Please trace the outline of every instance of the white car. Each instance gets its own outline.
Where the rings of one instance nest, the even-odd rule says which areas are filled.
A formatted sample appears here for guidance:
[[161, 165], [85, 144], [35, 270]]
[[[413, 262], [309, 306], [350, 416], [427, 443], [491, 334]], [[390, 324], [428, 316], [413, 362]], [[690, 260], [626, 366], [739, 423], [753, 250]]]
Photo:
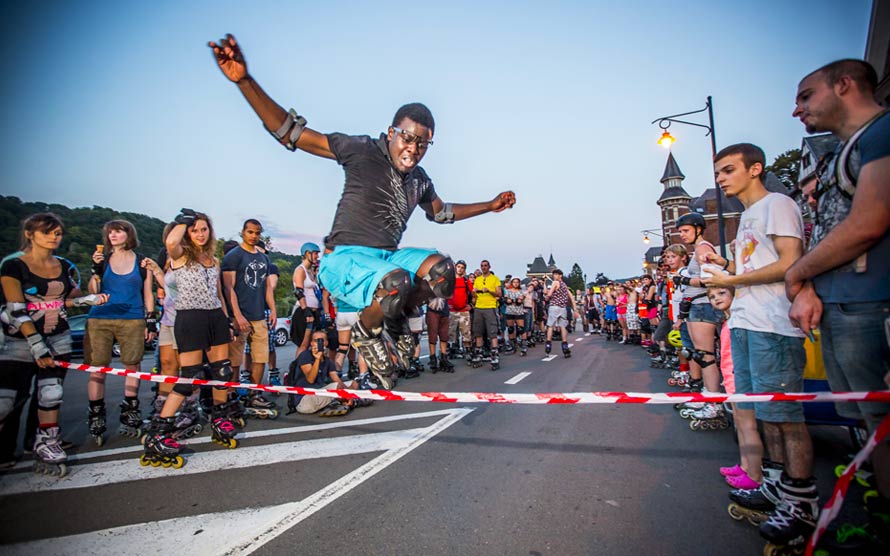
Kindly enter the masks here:
[[291, 318], [289, 317], [282, 317], [277, 319], [276, 324], [272, 333], [275, 341], [275, 345], [279, 347], [283, 346], [290, 340]]

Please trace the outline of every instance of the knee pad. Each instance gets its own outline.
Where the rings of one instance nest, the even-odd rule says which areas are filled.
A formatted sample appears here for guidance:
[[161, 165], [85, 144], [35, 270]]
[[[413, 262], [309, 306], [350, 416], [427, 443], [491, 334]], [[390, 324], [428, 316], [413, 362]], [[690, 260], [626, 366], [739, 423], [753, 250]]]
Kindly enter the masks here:
[[349, 354], [350, 346], [348, 345], [341, 345], [337, 348], [337, 352], [345, 356]]
[[[200, 364], [196, 365], [184, 366], [180, 368], [180, 377], [191, 379], [200, 376], [203, 372], [204, 366]], [[173, 386], [173, 392], [187, 397], [193, 393], [195, 386], [192, 384], [178, 383]]]
[[508, 332], [511, 336], [516, 334], [517, 328], [515, 325], [512, 325], [508, 327]]
[[525, 333], [525, 328], [523, 325], [519, 325], [515, 327], [515, 331], [517, 335], [521, 335]]
[[[695, 350], [692, 354], [692, 360], [699, 364], [703, 368], [711, 365], [715, 363], [716, 361], [714, 352], [709, 352], [701, 350]], [[712, 356], [709, 360], [708, 356]]]
[[438, 262], [432, 265], [428, 274], [422, 278], [427, 281], [434, 295], [437, 297], [448, 299], [452, 296], [454, 292], [456, 276], [454, 263], [450, 257], [445, 257]]
[[63, 392], [62, 379], [57, 378], [46, 378], [37, 380], [38, 400], [38, 407], [43, 410], [52, 410], [57, 408], [62, 404]]
[[[233, 381], [234, 371], [231, 365], [231, 361], [227, 359], [222, 360], [210, 363], [210, 374], [212, 379], [227, 382]], [[220, 390], [227, 389], [224, 387], [213, 387]]]
[[2, 424], [5, 420], [13, 411], [15, 407], [16, 390], [1, 389], [0, 392], [0, 424]]
[[402, 269], [397, 269], [385, 275], [381, 281], [375, 294], [375, 299], [380, 303], [385, 319], [396, 320], [400, 320], [404, 318], [404, 310], [412, 288], [409, 272]]

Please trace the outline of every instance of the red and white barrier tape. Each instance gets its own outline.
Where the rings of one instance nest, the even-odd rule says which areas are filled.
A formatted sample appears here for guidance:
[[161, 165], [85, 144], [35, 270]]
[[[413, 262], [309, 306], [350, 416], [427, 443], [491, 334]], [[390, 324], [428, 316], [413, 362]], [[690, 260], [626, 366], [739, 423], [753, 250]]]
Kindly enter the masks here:
[[230, 388], [242, 388], [266, 392], [331, 397], [346, 399], [362, 399], [396, 401], [412, 401], [458, 403], [550, 404], [671, 404], [687, 402], [820, 402], [863, 401], [890, 402], [890, 391], [866, 392], [753, 393], [745, 394], [655, 393], [609, 392], [547, 393], [490, 393], [468, 392], [414, 392], [379, 390], [337, 390], [315, 389], [291, 386], [277, 386], [184, 378], [105, 367], [96, 367], [56, 361], [56, 365], [69, 369], [95, 373], [138, 378], [142, 380], [170, 384], [192, 384], [198, 386], [212, 386]]
[[813, 556], [818, 541], [831, 522], [839, 513], [848, 489], [855, 474], [866, 460], [877, 445], [890, 435], [890, 414], [882, 420], [882, 421], [863, 447], [837, 481], [830, 498], [823, 507], [815, 530], [810, 539], [805, 552], [805, 556]]
[[[863, 401], [890, 402], [890, 391], [864, 392], [758, 393], [754, 394], [642, 393], [617, 392], [543, 393], [524, 394], [520, 393], [420, 392], [408, 392], [381, 390], [331, 390], [284, 386], [276, 386], [184, 378], [105, 367], [96, 367], [56, 361], [57, 366], [80, 371], [137, 378], [141, 380], [170, 384], [192, 384], [198, 386], [215, 386], [229, 388], [244, 388], [258, 391], [354, 399], [459, 403], [552, 404], [670, 404], [685, 402], [820, 402]], [[887, 416], [836, 483], [832, 496], [822, 510], [817, 526], [806, 549], [807, 556], [811, 556], [818, 540], [838, 513], [853, 476], [878, 443], [890, 436], [890, 416]]]

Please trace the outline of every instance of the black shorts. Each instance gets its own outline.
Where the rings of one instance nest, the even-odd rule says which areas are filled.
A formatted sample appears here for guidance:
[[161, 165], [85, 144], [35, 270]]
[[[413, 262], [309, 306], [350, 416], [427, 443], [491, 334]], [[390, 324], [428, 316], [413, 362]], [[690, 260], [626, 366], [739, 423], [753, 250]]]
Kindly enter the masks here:
[[226, 345], [232, 340], [228, 321], [222, 309], [204, 310], [177, 310], [174, 326], [174, 334], [178, 348], [179, 354], [196, 351], [205, 351], [215, 346]]
[[594, 321], [599, 320], [599, 312], [594, 308], [590, 308], [592, 309], [588, 309], [587, 314], [588, 321], [590, 322]]
[[650, 322], [648, 318], [640, 318], [640, 330], [642, 334], [651, 334], [652, 330]]

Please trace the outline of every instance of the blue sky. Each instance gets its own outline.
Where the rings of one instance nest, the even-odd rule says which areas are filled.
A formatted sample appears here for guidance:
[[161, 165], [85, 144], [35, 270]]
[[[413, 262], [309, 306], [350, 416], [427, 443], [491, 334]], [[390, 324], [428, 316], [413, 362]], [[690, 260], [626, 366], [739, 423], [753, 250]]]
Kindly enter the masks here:
[[[435, 144], [422, 162], [446, 202], [486, 201], [503, 189], [514, 189], [519, 200], [513, 210], [447, 226], [431, 225], [417, 210], [402, 245], [433, 246], [475, 266], [487, 257], [498, 275], [523, 273], [535, 255], [551, 253], [566, 271], [577, 261], [591, 279], [597, 271], [616, 277], [640, 273], [644, 246], [639, 231], [661, 225], [657, 201], [667, 152], [655, 144], [661, 130], [649, 123], [657, 117], [702, 108], [708, 95], [714, 96], [717, 147], [748, 140], [765, 148], [768, 160], [800, 143], [804, 128], [790, 116], [797, 83], [804, 74], [836, 58], [864, 56], [871, 1], [659, 2], [252, 2], [38, 2], [5, 9], [0, 28], [7, 79], [4, 93], [0, 182], [3, 194], [73, 206], [99, 205], [171, 219], [182, 205], [202, 210], [213, 217], [219, 236], [233, 237], [246, 217], [260, 217], [280, 249], [293, 253], [306, 238], [318, 240], [328, 232], [343, 183], [342, 169], [333, 162], [287, 151], [273, 142], [236, 88], [221, 76], [205, 44], [231, 31], [243, 46], [251, 74], [280, 105], [298, 110], [318, 131], [378, 135], [401, 104], [421, 100], [436, 116]], [[699, 128], [674, 125], [674, 155], [687, 177], [684, 185], [693, 197], [712, 185], [709, 140]]]

